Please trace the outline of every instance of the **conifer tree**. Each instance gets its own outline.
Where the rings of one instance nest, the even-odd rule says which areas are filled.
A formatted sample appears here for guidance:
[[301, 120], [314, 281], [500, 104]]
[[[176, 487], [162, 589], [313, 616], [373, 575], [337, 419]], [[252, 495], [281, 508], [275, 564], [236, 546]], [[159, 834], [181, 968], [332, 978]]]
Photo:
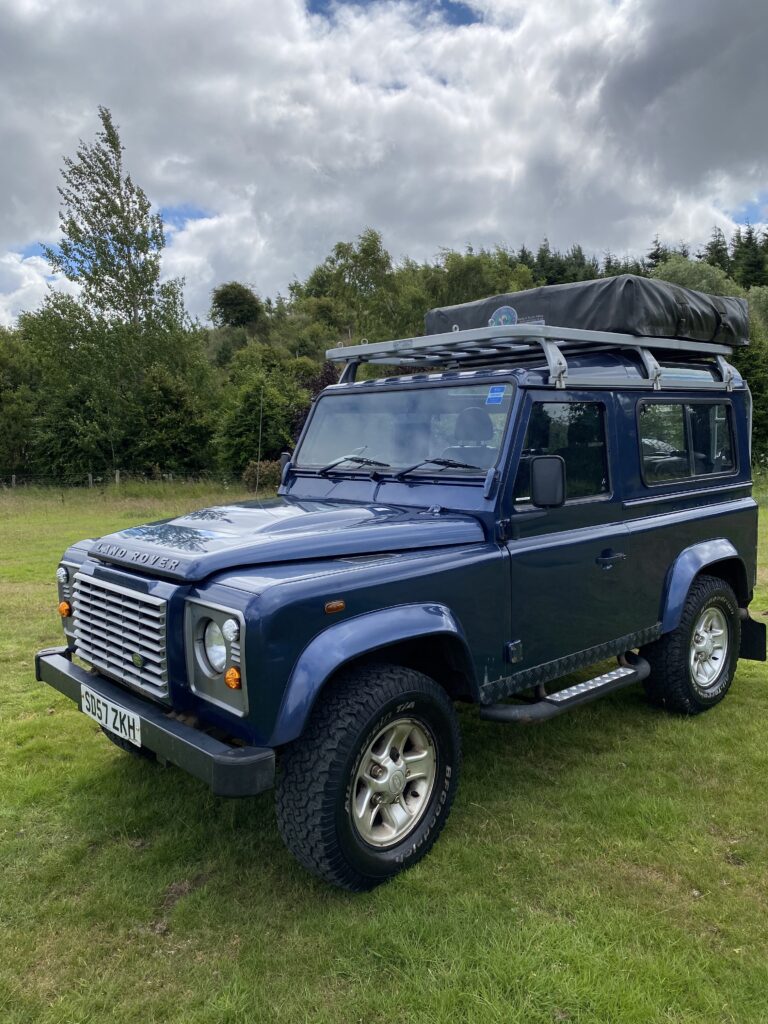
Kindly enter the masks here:
[[721, 228], [714, 226], [710, 239], [701, 252], [696, 255], [698, 259], [722, 270], [727, 274], [731, 274], [731, 259], [726, 238]]
[[748, 223], [744, 231], [737, 229], [732, 243], [733, 265], [733, 275], [736, 281], [744, 287], [758, 286], [768, 283], [768, 277], [766, 273], [766, 258], [760, 244], [757, 233], [752, 225]]
[[669, 247], [662, 243], [657, 233], [654, 237], [651, 247], [646, 256], [646, 261], [650, 269], [653, 270], [668, 259], [671, 255]]

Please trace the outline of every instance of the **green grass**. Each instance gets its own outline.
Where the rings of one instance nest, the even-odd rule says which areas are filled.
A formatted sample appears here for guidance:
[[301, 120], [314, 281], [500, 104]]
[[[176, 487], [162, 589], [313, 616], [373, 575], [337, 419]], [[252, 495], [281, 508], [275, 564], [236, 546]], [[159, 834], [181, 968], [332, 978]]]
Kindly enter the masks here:
[[[179, 771], [136, 762], [115, 749], [71, 703], [33, 680], [34, 650], [60, 641], [53, 576], [60, 551], [77, 539], [233, 496], [235, 492], [158, 485], [128, 490], [0, 493], [0, 1018], [5, 1024], [291, 1022], [500, 1022], [638, 1022], [765, 1022], [768, 1011], [768, 806], [768, 673], [763, 665], [743, 663], [727, 701], [707, 715], [684, 721], [650, 709], [636, 690], [625, 691], [543, 726], [526, 729], [480, 722], [474, 709], [462, 711], [465, 769], [453, 814], [435, 850], [416, 868], [367, 896], [348, 896], [311, 879], [289, 857], [277, 835], [270, 794], [241, 803], [220, 800]], [[768, 610], [768, 541], [763, 523], [760, 583], [752, 614]]]

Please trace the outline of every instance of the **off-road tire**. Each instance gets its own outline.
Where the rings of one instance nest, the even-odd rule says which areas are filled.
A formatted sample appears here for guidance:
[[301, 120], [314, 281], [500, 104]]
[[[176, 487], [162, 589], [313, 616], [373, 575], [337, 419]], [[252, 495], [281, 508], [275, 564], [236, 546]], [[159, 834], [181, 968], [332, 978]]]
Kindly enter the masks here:
[[121, 750], [138, 759], [156, 760], [156, 756], [154, 752], [144, 747], [138, 747], [127, 740], [112, 733], [101, 725], [102, 733], [116, 746]]
[[[689, 590], [678, 627], [642, 649], [641, 654], [651, 665], [651, 672], [644, 684], [648, 698], [652, 704], [683, 715], [695, 715], [707, 710], [721, 701], [730, 688], [737, 665], [740, 643], [740, 623], [737, 599], [731, 587], [721, 579], [701, 574], [693, 582]], [[690, 655], [695, 628], [703, 613], [712, 607], [722, 613], [728, 628], [728, 638], [723, 667], [714, 685], [708, 689], [701, 686], [694, 679], [690, 665]]]
[[[456, 713], [450, 698], [434, 680], [414, 670], [396, 665], [380, 664], [354, 668], [335, 679], [313, 709], [303, 735], [284, 751], [276, 787], [277, 824], [286, 846], [306, 869], [332, 884], [354, 892], [369, 890], [416, 863], [430, 850], [445, 824], [458, 784], [461, 756], [460, 735]], [[422, 724], [434, 741], [431, 751], [436, 766], [431, 791], [412, 831], [396, 844], [382, 850], [364, 841], [352, 820], [352, 789], [370, 742], [391, 722], [396, 723], [403, 714]]]

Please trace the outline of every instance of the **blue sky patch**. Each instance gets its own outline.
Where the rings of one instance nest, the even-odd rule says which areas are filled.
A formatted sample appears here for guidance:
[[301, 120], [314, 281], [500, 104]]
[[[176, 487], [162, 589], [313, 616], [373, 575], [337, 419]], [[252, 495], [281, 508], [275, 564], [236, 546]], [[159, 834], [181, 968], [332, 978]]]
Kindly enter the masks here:
[[755, 200], [751, 200], [746, 202], [730, 213], [736, 223], [742, 224], [751, 223], [761, 223], [768, 220], [768, 192], [761, 192]]
[[41, 243], [37, 242], [33, 242], [14, 250], [21, 253], [22, 257], [25, 259], [32, 257], [42, 257], [43, 251]]
[[181, 205], [161, 207], [159, 211], [161, 215], [165, 226], [174, 230], [180, 230], [189, 220], [195, 220], [204, 218], [210, 215], [208, 211], [202, 209], [191, 204], [181, 204]]
[[[432, 11], [440, 14], [446, 23], [457, 26], [466, 26], [483, 21], [482, 15], [469, 4], [456, 0], [433, 0], [427, 5], [411, 1], [411, 6], [416, 7], [427, 6]], [[335, 7], [344, 6], [371, 7], [383, 0], [335, 0], [306, 0], [306, 8], [309, 14], [330, 18]]]

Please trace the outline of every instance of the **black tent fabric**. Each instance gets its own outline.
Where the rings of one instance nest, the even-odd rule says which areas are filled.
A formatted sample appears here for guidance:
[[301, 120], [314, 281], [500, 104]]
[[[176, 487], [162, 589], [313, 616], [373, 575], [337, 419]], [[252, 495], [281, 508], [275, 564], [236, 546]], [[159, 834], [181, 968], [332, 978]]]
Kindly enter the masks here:
[[597, 280], [548, 286], [483, 299], [473, 302], [429, 310], [425, 318], [426, 335], [450, 332], [456, 327], [462, 330], [516, 322], [537, 322], [553, 326], [606, 331], [658, 338], [666, 337], [723, 344], [735, 347], [747, 346], [749, 342], [747, 301], [743, 298], [710, 295], [666, 282], [632, 275], [623, 275]]

